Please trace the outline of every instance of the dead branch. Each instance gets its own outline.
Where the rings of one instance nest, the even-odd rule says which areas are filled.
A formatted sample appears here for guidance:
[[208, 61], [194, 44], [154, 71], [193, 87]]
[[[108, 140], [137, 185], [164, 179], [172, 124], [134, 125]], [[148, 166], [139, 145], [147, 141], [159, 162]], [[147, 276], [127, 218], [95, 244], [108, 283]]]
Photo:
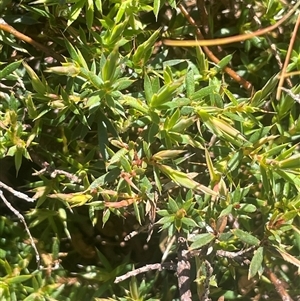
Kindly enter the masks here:
[[146, 265], [140, 268], [136, 269], [116, 278], [114, 282], [114, 283], [118, 283], [123, 281], [131, 277], [135, 276], [139, 274], [148, 272], [153, 270], [157, 270], [160, 271], [165, 269], [172, 270], [176, 270], [176, 264], [172, 263], [165, 263], [159, 264], [161, 263], [158, 263], [154, 264]]
[[31, 198], [25, 194], [21, 192], [15, 190], [9, 186], [0, 181], [0, 188], [3, 188], [11, 193], [16, 197], [24, 200], [28, 202], [35, 202], [36, 200], [32, 198]]
[[186, 240], [180, 232], [177, 236], [178, 254], [177, 273], [180, 298], [181, 301], [192, 301], [192, 296], [190, 288], [190, 279], [191, 267], [187, 254], [186, 249], [187, 251], [187, 244]]
[[36, 245], [32, 236], [26, 223], [25, 219], [21, 213], [13, 207], [5, 197], [2, 190], [0, 190], [0, 197], [9, 210], [11, 210], [20, 220], [22, 222], [29, 237], [31, 245], [35, 252], [36, 261], [38, 266], [39, 268], [40, 266], [40, 256], [37, 249]]

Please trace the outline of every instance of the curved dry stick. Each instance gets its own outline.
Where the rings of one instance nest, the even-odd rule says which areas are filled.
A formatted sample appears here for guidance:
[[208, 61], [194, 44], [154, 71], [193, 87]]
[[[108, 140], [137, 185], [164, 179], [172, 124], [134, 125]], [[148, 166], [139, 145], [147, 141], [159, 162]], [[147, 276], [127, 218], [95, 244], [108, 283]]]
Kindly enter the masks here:
[[[287, 53], [284, 64], [282, 70], [281, 74], [283, 75], [286, 74], [286, 71], [291, 55], [295, 41], [297, 33], [300, 23], [300, 14], [299, 14], [293, 31], [291, 39], [289, 45]], [[280, 99], [282, 87], [284, 82], [285, 78], [284, 76], [281, 76], [278, 85], [278, 87], [276, 95], [276, 99], [278, 100]]]
[[[224, 71], [232, 78], [237, 82], [242, 85], [245, 89], [250, 90], [251, 90], [252, 86], [252, 84], [241, 77], [234, 71], [229, 67], [225, 66], [227, 67], [224, 67]], [[201, 32], [193, 18], [190, 15], [182, 4], [179, 4], [178, 6], [182, 13], [186, 18], [191, 25], [195, 27], [198, 39], [203, 39], [203, 36]], [[203, 45], [203, 49], [206, 54], [214, 63], [218, 64], [220, 61], [210, 50], [208, 47], [204, 46]], [[165, 41], [166, 40], [162, 41], [165, 42]]]
[[286, 15], [273, 25], [256, 31], [255, 32], [238, 35], [230, 37], [222, 38], [207, 40], [173, 40], [167, 39], [163, 40], [164, 45], [175, 46], [182, 46], [186, 47], [203, 46], [215, 46], [229, 44], [231, 43], [244, 41], [250, 39], [254, 37], [263, 35], [269, 33], [269, 32], [274, 30], [287, 20], [289, 17], [293, 15], [299, 6], [300, 5], [300, 1], [298, 1], [294, 6], [292, 10], [289, 11]]
[[9, 210], [11, 210], [20, 220], [23, 224], [28, 235], [30, 240], [30, 243], [35, 253], [37, 265], [38, 265], [38, 269], [40, 266], [40, 256], [33, 238], [25, 220], [24, 216], [10, 204], [10, 203], [5, 197], [2, 190], [0, 190], [0, 197]]
[[37, 42], [31, 38], [25, 35], [18, 31], [13, 27], [8, 24], [1, 18], [0, 19], [0, 30], [2, 30], [11, 34], [17, 38], [18, 39], [26, 42], [30, 44], [39, 50], [43, 51], [44, 52], [49, 55], [55, 59], [60, 62], [65, 62], [65, 59], [60, 55], [53, 51], [47, 47]]

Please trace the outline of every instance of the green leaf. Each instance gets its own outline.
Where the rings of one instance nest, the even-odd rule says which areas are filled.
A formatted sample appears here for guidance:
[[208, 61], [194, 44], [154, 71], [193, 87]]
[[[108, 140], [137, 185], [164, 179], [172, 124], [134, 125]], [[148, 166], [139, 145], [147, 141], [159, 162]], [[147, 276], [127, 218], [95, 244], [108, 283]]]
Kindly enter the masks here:
[[198, 227], [197, 223], [191, 218], [183, 217], [182, 219], [181, 217], [181, 222], [186, 225], [190, 227]]
[[162, 190], [162, 187], [159, 174], [159, 169], [155, 166], [154, 165], [153, 172], [154, 178], [156, 187], [159, 193], [161, 194]]
[[182, 117], [181, 118], [176, 124], [175, 122], [174, 126], [169, 130], [176, 132], [181, 133], [185, 132], [185, 130], [195, 123], [196, 119], [195, 117], [186, 118]]
[[163, 150], [165, 151], [161, 151], [153, 155], [152, 158], [157, 161], [160, 161], [169, 159], [173, 159], [179, 155], [184, 153], [187, 151], [183, 150]]
[[129, 106], [139, 111], [144, 114], [148, 114], [149, 109], [147, 105], [140, 100], [128, 95], [123, 95], [121, 99], [121, 103]]
[[240, 204], [240, 208], [238, 210], [239, 212], [244, 213], [254, 213], [257, 209], [255, 205], [251, 204]]
[[67, 24], [68, 27], [78, 18], [86, 2], [86, 0], [79, 0], [79, 1], [72, 5], [71, 8]]
[[118, 150], [111, 158], [108, 164], [107, 163], [107, 168], [111, 165], [116, 164], [114, 163], [120, 162], [120, 158], [123, 156], [124, 156], [128, 153], [128, 149], [124, 148], [123, 148], [119, 150]]
[[165, 83], [165, 84], [169, 84], [174, 81], [173, 76], [173, 74], [171, 68], [167, 65], [164, 70], [163, 75]]
[[225, 68], [229, 63], [232, 59], [233, 56], [231, 55], [232, 54], [228, 55], [223, 58], [222, 59], [217, 65], [217, 67], [219, 67], [221, 69]]
[[167, 130], [169, 130], [169, 129], [174, 127], [176, 123], [178, 123], [180, 116], [180, 111], [177, 109], [172, 116], [171, 116], [167, 125], [168, 126], [164, 128]]
[[4, 68], [0, 71], [0, 80], [3, 79], [4, 79], [9, 75], [10, 75], [19, 67], [22, 62], [22, 60], [20, 60], [15, 62], [14, 62], [10, 64]]
[[248, 279], [250, 279], [254, 277], [257, 273], [261, 273], [262, 272], [263, 254], [263, 247], [259, 247], [254, 253], [254, 255], [251, 261], [248, 273]]
[[185, 187], [189, 189], [200, 191], [209, 195], [218, 196], [218, 193], [203, 185], [191, 179], [187, 174], [177, 170], [175, 170], [170, 167], [166, 165], [159, 164], [155, 164], [160, 170], [177, 184], [181, 186]]
[[254, 245], [258, 246], [260, 244], [260, 240], [255, 237], [249, 233], [239, 229], [235, 229], [233, 230], [232, 231], [235, 236], [236, 236], [243, 242], [250, 245]]
[[132, 80], [128, 78], [130, 77], [122, 77], [124, 78], [120, 78], [114, 82], [114, 89], [117, 90], [123, 90], [131, 86], [135, 81], [136, 80]]
[[161, 1], [159, 0], [154, 0], [153, 7], [153, 12], [155, 16], [157, 22], [158, 15], [160, 8]]
[[149, 39], [140, 45], [139, 45], [134, 54], [132, 57], [132, 60], [135, 65], [143, 66], [144, 67], [148, 59], [148, 52], [153, 49], [152, 48], [159, 35], [160, 31], [160, 29], [153, 33]]
[[155, 223], [159, 224], [163, 224], [162, 225], [169, 223], [172, 223], [174, 221], [175, 217], [172, 215], [168, 215], [170, 216], [166, 216], [160, 219]]
[[208, 150], [205, 147], [205, 153], [206, 163], [210, 176], [210, 180], [213, 182], [217, 181], [219, 178], [219, 176], [218, 176], [214, 167]]
[[65, 76], [75, 77], [79, 75], [80, 71], [80, 67], [73, 63], [62, 63], [62, 66], [49, 67], [46, 71], [47, 72], [53, 73], [61, 75], [67, 75]]
[[23, 148], [21, 148], [17, 147], [17, 149], [14, 155], [15, 167], [16, 171], [16, 175], [18, 175], [20, 168], [22, 164], [22, 161], [24, 152]]
[[115, 73], [119, 58], [119, 55], [118, 48], [115, 48], [110, 54], [107, 58], [105, 63], [102, 69], [101, 75], [104, 82], [109, 81], [111, 81]]
[[100, 188], [104, 185], [106, 185], [116, 180], [117, 178], [120, 174], [120, 169], [118, 168], [113, 168], [108, 172], [94, 180], [87, 189], [92, 191], [96, 189]]
[[299, 169], [300, 167], [300, 154], [296, 154], [284, 160], [277, 162], [277, 166], [282, 169]]
[[120, 23], [114, 26], [111, 32], [108, 32], [108, 37], [105, 41], [107, 44], [117, 46], [118, 48], [118, 42], [121, 41], [123, 32], [127, 27], [128, 21], [127, 19]]
[[151, 100], [153, 96], [152, 84], [148, 75], [149, 74], [145, 74], [144, 79], [144, 87], [145, 97], [148, 104], [150, 104]]
[[20, 276], [15, 276], [10, 278], [6, 278], [5, 281], [10, 284], [14, 284], [21, 283], [30, 279], [34, 276], [30, 275], [18, 275]]
[[154, 94], [149, 105], [151, 108], [155, 108], [162, 105], [167, 102], [171, 100], [175, 94], [177, 89], [182, 85], [182, 80], [178, 80], [176, 81], [175, 81], [162, 87], [158, 92]]
[[191, 250], [195, 249], [199, 249], [208, 244], [215, 239], [215, 235], [214, 235], [211, 233], [206, 233], [202, 234], [199, 234], [194, 236], [192, 239], [193, 242], [190, 247]]
[[97, 10], [101, 13], [102, 13], [102, 0], [94, 0]]
[[199, 90], [194, 93], [193, 94], [190, 98], [194, 101], [200, 101], [205, 97], [213, 93], [217, 87], [216, 85], [211, 85], [207, 87], [205, 87]]
[[80, 68], [80, 75], [89, 81], [96, 89], [100, 90], [99, 93], [100, 96], [103, 89], [104, 82], [103, 81], [99, 76], [88, 70], [83, 68]]
[[187, 97], [190, 98], [194, 95], [195, 91], [195, 86], [194, 73], [192, 69], [190, 69], [187, 74], [185, 80], [185, 84], [187, 93]]
[[31, 79], [31, 83], [33, 87], [33, 88], [38, 94], [42, 95], [46, 94], [47, 90], [47, 88], [45, 84], [41, 81], [35, 72], [27, 63], [28, 62], [22, 61], [22, 63], [25, 68]]
[[93, 25], [94, 17], [94, 0], [87, 0], [86, 3], [86, 22], [88, 29], [91, 29]]
[[180, 209], [177, 203], [173, 198], [169, 197], [168, 200], [168, 206], [173, 214], [174, 213], [175, 213]]

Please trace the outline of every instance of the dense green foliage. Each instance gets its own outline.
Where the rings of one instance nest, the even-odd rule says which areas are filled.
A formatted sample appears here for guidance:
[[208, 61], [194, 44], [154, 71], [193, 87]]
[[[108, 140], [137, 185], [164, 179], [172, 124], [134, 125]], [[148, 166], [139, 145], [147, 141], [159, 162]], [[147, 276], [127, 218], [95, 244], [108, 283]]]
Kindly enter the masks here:
[[[115, 300], [180, 300], [175, 271], [150, 271], [114, 284], [116, 277], [151, 263], [177, 262], [177, 245], [175, 237], [179, 234], [187, 240], [188, 249], [196, 254], [190, 258], [191, 266], [190, 275], [193, 300], [206, 300], [205, 293], [214, 301], [223, 296], [227, 300], [285, 300], [273, 282], [275, 275], [285, 283], [281, 288], [295, 300], [299, 300], [300, 242], [300, 164], [299, 143], [300, 133], [299, 105], [292, 95], [300, 92], [297, 73], [291, 79], [293, 94], [283, 92], [280, 99], [275, 99], [279, 73], [289, 45], [297, 14], [272, 33], [242, 42], [210, 48], [221, 61], [217, 64], [211, 62], [201, 48], [170, 47], [162, 44], [163, 38], [195, 40], [195, 30], [173, 2], [140, 0], [113, 1], [91, 0], [57, 0], [17, 1], [7, 0], [0, 3], [1, 16], [7, 23], [39, 44], [34, 46], [12, 32], [0, 31], [1, 46], [0, 59], [0, 181], [36, 200], [30, 203], [3, 189], [7, 201], [24, 216], [42, 261], [37, 264], [31, 242], [19, 218], [0, 200], [0, 300], [9, 300]], [[205, 1], [182, 3], [199, 25], [207, 39], [240, 34], [273, 24], [293, 7], [279, 0], [267, 1], [206, 1], [207, 19], [198, 12]], [[224, 66], [229, 66], [253, 85], [253, 90], [246, 90], [224, 72]], [[296, 40], [287, 72], [299, 71], [300, 66], [300, 39]]]

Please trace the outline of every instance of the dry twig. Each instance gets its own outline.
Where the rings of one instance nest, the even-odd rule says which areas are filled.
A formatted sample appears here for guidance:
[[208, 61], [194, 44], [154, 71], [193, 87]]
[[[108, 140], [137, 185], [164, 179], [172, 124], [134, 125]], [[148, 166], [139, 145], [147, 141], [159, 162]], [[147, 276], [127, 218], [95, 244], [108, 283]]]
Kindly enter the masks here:
[[[252, 87], [251, 83], [247, 81], [236, 73], [235, 71], [230, 68], [230, 67], [226, 66], [225, 68], [224, 66], [224, 71], [232, 78], [246, 89], [251, 91]], [[193, 18], [190, 15], [182, 4], [177, 5], [180, 9], [182, 13], [191, 25], [195, 27], [196, 32], [198, 41], [199, 40], [204, 41], [204, 38], [201, 32]], [[212, 52], [206, 45], [192, 45], [195, 46], [203, 46], [204, 51], [210, 60], [211, 59], [214, 63], [218, 64], [220, 61]], [[167, 45], [176, 46], [192, 46], [190, 45], [179, 45], [175, 43], [179, 42], [191, 42], [189, 41], [182, 41], [164, 40], [163, 43]], [[173, 44], [171, 43], [176, 42]]]
[[65, 60], [62, 56], [53, 51], [49, 48], [37, 42], [31, 38], [27, 36], [16, 30], [16, 29], [5, 22], [4, 19], [0, 18], [0, 30], [2, 30], [11, 34], [17, 38], [18, 39], [26, 42], [30, 44], [39, 50], [40, 50], [57, 60], [59, 62], [64, 62]]
[[180, 232], [177, 236], [178, 254], [177, 273], [180, 298], [181, 301], [192, 301], [192, 296], [190, 288], [190, 279], [191, 267], [187, 254], [186, 249], [187, 251], [187, 244], [186, 240], [182, 235]]
[[[290, 42], [285, 60], [282, 70], [281, 74], [284, 75], [286, 72], [287, 67], [290, 59], [293, 48], [297, 34], [300, 23], [300, 14], [299, 14], [294, 28]], [[282, 87], [284, 82], [285, 78], [284, 76], [281, 76], [279, 80], [277, 92], [276, 97], [277, 101], [278, 100], [280, 99]]]
[[16, 197], [24, 200], [28, 202], [35, 202], [36, 200], [32, 198], [31, 198], [25, 194], [21, 192], [15, 190], [9, 186], [0, 181], [0, 188], [3, 188], [11, 193]]
[[289, 295], [285, 289], [282, 281], [279, 279], [277, 277], [272, 271], [266, 268], [265, 271], [265, 272], [274, 286], [277, 292], [280, 296], [282, 300], [283, 301], [293, 301], [293, 300]]
[[114, 282], [114, 283], [118, 283], [123, 281], [127, 279], [128, 278], [135, 276], [142, 273], [145, 273], [152, 270], [156, 270], [160, 271], [165, 269], [172, 270], [176, 270], [176, 267], [177, 265], [173, 263], [158, 263], [154, 264], [146, 265], [140, 268], [136, 269], [116, 278]]
[[40, 256], [39, 254], [33, 238], [26, 223], [25, 219], [21, 213], [13, 207], [10, 203], [5, 197], [2, 190], [0, 190], [0, 197], [9, 210], [11, 210], [20, 220], [22, 222], [29, 237], [32, 248], [34, 249], [36, 260], [38, 267], [40, 266]]
[[167, 39], [163, 40], [164, 45], [177, 46], [187, 47], [202, 46], [216, 46], [228, 44], [237, 42], [241, 42], [250, 39], [254, 37], [263, 35], [268, 33], [276, 29], [295, 13], [300, 4], [299, 0], [290, 11], [277, 22], [273, 25], [267, 27], [253, 32], [234, 36], [230, 37], [222, 38], [207, 40], [202, 39], [198, 40], [173, 40]]

